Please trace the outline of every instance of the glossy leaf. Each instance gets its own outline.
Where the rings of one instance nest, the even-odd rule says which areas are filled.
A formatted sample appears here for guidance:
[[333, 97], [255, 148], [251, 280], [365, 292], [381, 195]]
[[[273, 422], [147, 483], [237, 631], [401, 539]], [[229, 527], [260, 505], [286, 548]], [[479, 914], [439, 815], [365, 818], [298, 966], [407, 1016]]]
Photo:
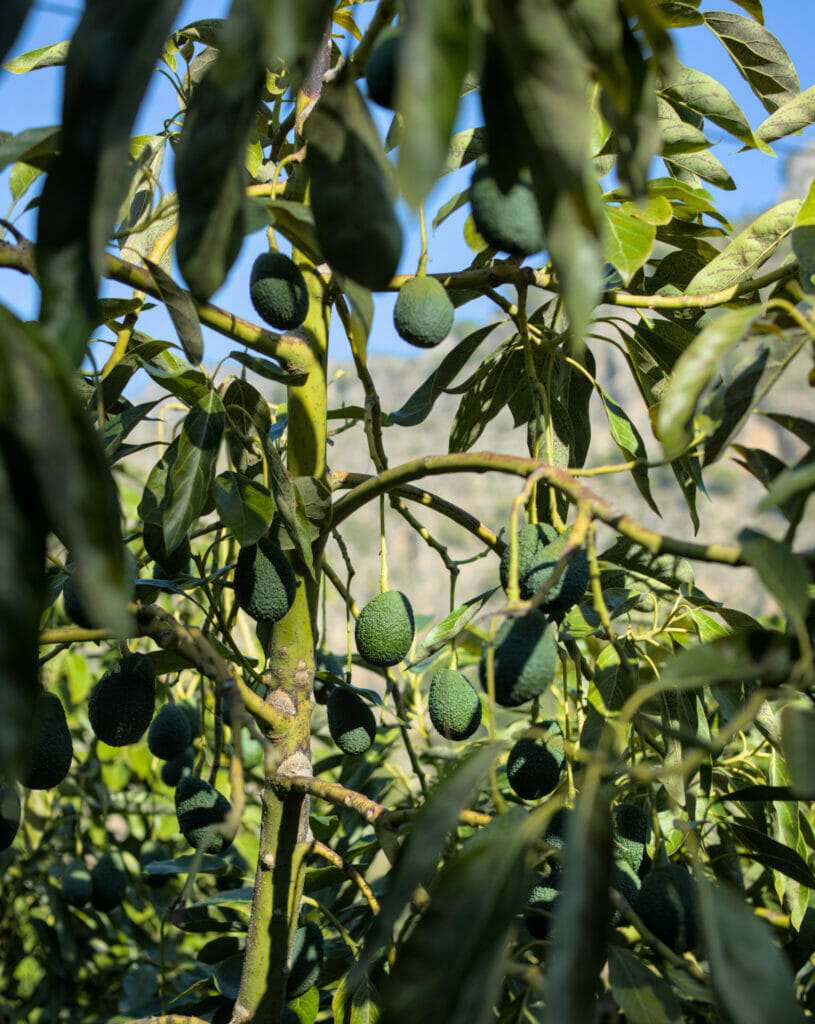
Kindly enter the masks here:
[[379, 995], [369, 979], [365, 976], [349, 995], [346, 978], [342, 978], [332, 1000], [332, 1005], [334, 1024], [376, 1024], [380, 1016], [380, 1006]]
[[687, 153], [674, 153], [665, 159], [667, 166], [675, 172], [685, 172], [690, 175], [692, 180], [697, 178], [711, 183], [724, 190], [731, 191], [736, 189], [735, 183], [727, 170], [714, 154], [708, 151]]
[[461, 633], [479, 612], [486, 602], [495, 592], [493, 588], [473, 598], [454, 609], [428, 632], [424, 639], [421, 654], [423, 658], [447, 646], [455, 637]]
[[267, 533], [275, 508], [270, 492], [260, 484], [234, 472], [228, 471], [217, 476], [214, 482], [216, 507], [222, 522], [241, 547], [254, 544]]
[[605, 206], [606, 228], [604, 248], [604, 256], [620, 273], [624, 285], [628, 286], [633, 276], [644, 264], [651, 253], [657, 229], [634, 214], [617, 207]]
[[764, 141], [769, 143], [781, 138], [797, 133], [815, 121], [815, 85], [810, 87], [803, 92], [789, 99], [774, 111], [756, 130], [756, 135]]
[[204, 345], [202, 332], [195, 306], [189, 294], [179, 287], [169, 274], [149, 259], [143, 259], [150, 271], [161, 299], [173, 323], [185, 354], [195, 366], [200, 364], [203, 358]]
[[683, 1024], [684, 1020], [679, 1002], [673, 990], [660, 976], [650, 969], [635, 955], [622, 947], [611, 945], [608, 950], [609, 964], [609, 980], [614, 997], [630, 1024]]
[[811, 753], [815, 747], [815, 714], [810, 708], [797, 705], [788, 705], [781, 711], [782, 746], [787, 767], [795, 794], [799, 799], [808, 800], [815, 798], [815, 764]]

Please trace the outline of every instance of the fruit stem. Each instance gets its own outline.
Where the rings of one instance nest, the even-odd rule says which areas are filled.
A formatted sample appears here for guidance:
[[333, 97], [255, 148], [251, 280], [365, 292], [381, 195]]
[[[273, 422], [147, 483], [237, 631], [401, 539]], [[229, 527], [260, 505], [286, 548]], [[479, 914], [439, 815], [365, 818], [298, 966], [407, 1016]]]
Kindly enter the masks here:
[[384, 492], [380, 497], [380, 547], [381, 559], [380, 582], [380, 589], [383, 594], [389, 589], [388, 584], [387, 555], [385, 523], [385, 496]]
[[424, 210], [424, 204], [419, 204], [419, 218], [420, 232], [421, 250], [416, 277], [422, 277], [426, 275], [427, 253], [427, 243], [426, 228]]

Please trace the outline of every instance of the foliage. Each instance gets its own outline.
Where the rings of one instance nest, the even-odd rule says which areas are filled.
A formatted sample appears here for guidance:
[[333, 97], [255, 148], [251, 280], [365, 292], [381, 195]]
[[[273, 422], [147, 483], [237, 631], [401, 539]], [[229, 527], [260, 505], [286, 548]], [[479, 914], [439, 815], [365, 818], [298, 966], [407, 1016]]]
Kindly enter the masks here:
[[[577, 1024], [619, 1011], [630, 1024], [802, 1018], [815, 1009], [813, 895], [813, 554], [800, 546], [814, 473], [815, 424], [785, 411], [779, 381], [814, 340], [815, 194], [777, 204], [736, 233], [708, 190], [736, 186], [711, 149], [710, 126], [759, 152], [815, 121], [815, 103], [753, 0], [733, 12], [704, 12], [698, 0], [434, 0], [434, 4], [319, 0], [235, 0], [228, 17], [173, 29], [177, 1], [138, 0], [113, 6], [89, 2], [73, 39], [7, 61], [15, 75], [66, 65], [62, 129], [34, 127], [0, 142], [15, 205], [27, 197], [39, 215], [32, 243], [5, 221], [0, 266], [35, 276], [43, 292], [39, 322], [26, 323], [0, 307], [0, 793], [3, 799], [0, 995], [9, 1020], [110, 1024], [170, 1014], [173, 1021], [518, 1022]], [[425, 202], [445, 175], [464, 180], [431, 219], [439, 239], [464, 231], [471, 264], [431, 274], [443, 311], [486, 296], [496, 315], [433, 353], [433, 372], [399, 410], [384, 410], [365, 354], [378, 299], [427, 276]], [[677, 538], [650, 529], [602, 497], [604, 476], [621, 473], [654, 511], [653, 480], [667, 465], [695, 532], [709, 467], [730, 454], [765, 487], [776, 535], [745, 527], [734, 545]], [[264, 229], [297, 294], [296, 330], [278, 334], [211, 303], [246, 239]], [[493, 207], [519, 194], [543, 230], [544, 251], [503, 259], [467, 210], [475, 161]], [[769, 114], [754, 126], [720, 82], [677, 61], [673, 39], [686, 25], [707, 25]], [[399, 517], [439, 555], [438, 591], [450, 590], [450, 612], [434, 623], [409, 595], [413, 567], [387, 559], [386, 527]], [[495, 523], [428, 490], [432, 475], [493, 472], [517, 476], [519, 497]], [[36, 711], [44, 688], [59, 705], [60, 754], [73, 748], [68, 776], [47, 790], [17, 787], [50, 739]], [[493, 589], [456, 598], [468, 571], [423, 519], [422, 505], [451, 522], [495, 568]], [[715, 601], [694, 584], [695, 561], [742, 573], [766, 599], [758, 618]], [[326, 376], [330, 322], [348, 336], [364, 405], [331, 405]], [[364, 547], [350, 540], [355, 516], [380, 500], [381, 594], [351, 584]], [[130, 136], [154, 67], [173, 81], [181, 106], [149, 135]], [[746, 442], [745, 427], [760, 401], [799, 447], [791, 463]], [[622, 353], [643, 407], [623, 409], [594, 356], [609, 345]], [[329, 430], [355, 430], [372, 475], [326, 467]], [[429, 453], [421, 428], [442, 393], [459, 396], [447, 453]], [[530, 454], [471, 451], [496, 416], [509, 416]], [[189, 715], [169, 749], [145, 736], [152, 714], [156, 703]], [[366, 100], [366, 57], [383, 37], [399, 43], [376, 51], [392, 114]], [[423, 245], [416, 273], [400, 273], [403, 196]], [[354, 648], [329, 650], [329, 619], [350, 638], [362, 607], [388, 613], [361, 617], [368, 662]], [[390, 466], [387, 439], [397, 427], [417, 429], [416, 459]], [[178, 337], [156, 340], [141, 331], [141, 316], [160, 304]], [[204, 326], [227, 338], [233, 350], [214, 369], [206, 360]], [[4, 17], [0, 41], [8, 53], [29, 5], [17, 2]], [[100, 692], [122, 689], [105, 712], [115, 749], [96, 733]], [[474, 125], [452, 132], [471, 92], [481, 100]], [[591, 434], [591, 403], [607, 418], [608, 438]], [[99, 300], [100, 279], [119, 282], [129, 293]], [[546, 779], [524, 777], [525, 759], [545, 759]], [[598, 552], [598, 524], [614, 530], [615, 542]], [[137, 401], [144, 374], [161, 397]], [[621, 458], [601, 465], [605, 441]]]

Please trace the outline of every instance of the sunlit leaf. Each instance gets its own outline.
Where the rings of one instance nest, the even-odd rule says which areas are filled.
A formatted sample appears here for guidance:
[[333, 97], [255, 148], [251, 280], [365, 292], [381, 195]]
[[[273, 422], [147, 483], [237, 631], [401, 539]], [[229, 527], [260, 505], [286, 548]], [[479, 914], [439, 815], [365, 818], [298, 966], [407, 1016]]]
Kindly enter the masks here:
[[267, 489], [258, 483], [231, 471], [227, 471], [217, 476], [214, 482], [216, 507], [221, 520], [240, 546], [252, 545], [267, 533], [275, 508], [271, 495]]
[[201, 327], [195, 307], [188, 293], [178, 286], [171, 276], [158, 265], [147, 259], [143, 259], [151, 273], [161, 299], [167, 309], [185, 353], [193, 364], [200, 364], [203, 357], [203, 338]]
[[628, 285], [632, 277], [650, 256], [656, 234], [656, 228], [628, 211], [612, 206], [605, 206], [606, 226], [604, 256], [620, 273], [624, 285]]
[[651, 970], [634, 954], [623, 948], [611, 945], [609, 949], [609, 979], [614, 998], [625, 1013], [630, 1024], [683, 1024], [684, 1020], [679, 1002], [671, 987], [657, 974]]
[[756, 130], [756, 134], [759, 138], [768, 143], [798, 132], [815, 121], [815, 86], [811, 86], [803, 92], [789, 99], [774, 111]]

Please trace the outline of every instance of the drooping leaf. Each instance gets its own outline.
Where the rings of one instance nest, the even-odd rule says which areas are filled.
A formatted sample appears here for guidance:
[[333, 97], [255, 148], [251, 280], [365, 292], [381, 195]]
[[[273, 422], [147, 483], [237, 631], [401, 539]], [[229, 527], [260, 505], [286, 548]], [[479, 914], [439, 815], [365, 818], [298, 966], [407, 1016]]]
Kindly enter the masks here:
[[810, 708], [797, 705], [788, 705], [781, 711], [781, 735], [783, 752], [795, 795], [802, 800], [811, 800], [815, 795], [815, 764], [812, 757], [812, 751], [815, 747], [815, 714]]
[[731, 191], [736, 189], [736, 185], [728, 171], [715, 155], [709, 151], [674, 153], [669, 157], [665, 157], [665, 161], [668, 168], [675, 176], [694, 186], [698, 185], [698, 179], [709, 182], [724, 190]]
[[792, 228], [792, 248], [799, 264], [799, 279], [804, 290], [809, 294], [815, 293], [815, 180], [810, 186], [807, 196], [797, 211]]
[[43, 170], [49, 166], [61, 146], [61, 130], [59, 126], [45, 126], [43, 127], [26, 129], [16, 134], [0, 133], [0, 170], [18, 161]]
[[[612, 437], [627, 461], [635, 460], [647, 462], [647, 452], [641, 436], [633, 422], [622, 407], [601, 388], [600, 393]], [[650, 489], [647, 466], [639, 465], [631, 470], [632, 476], [644, 499], [656, 513], [660, 514]]]
[[642, 267], [651, 254], [656, 232], [656, 228], [631, 212], [617, 207], [605, 206], [606, 226], [604, 253], [605, 259], [618, 270], [625, 286], [629, 284], [636, 271]]
[[21, 74], [39, 68], [61, 66], [65, 64], [71, 40], [65, 40], [57, 43], [44, 46], [15, 57], [3, 64], [3, 69], [14, 74]]
[[755, 568], [765, 588], [775, 598], [796, 626], [802, 626], [808, 612], [810, 603], [808, 593], [811, 577], [802, 559], [795, 555], [788, 544], [748, 529], [740, 532], [738, 537], [744, 559]]
[[672, 988], [660, 976], [650, 969], [636, 956], [626, 949], [612, 945], [608, 949], [609, 963], [609, 979], [614, 998], [624, 1012], [630, 1024], [683, 1024], [684, 1020], [679, 1002]]
[[170, 275], [158, 265], [147, 259], [143, 259], [150, 271], [163, 303], [169, 314], [185, 353], [194, 365], [200, 364], [203, 358], [203, 338], [201, 327], [195, 307], [189, 294], [179, 287]]
[[662, 85], [663, 95], [679, 102], [707, 118], [751, 148], [758, 148], [769, 151], [765, 143], [753, 133], [746, 116], [725, 87], [712, 77], [698, 70], [679, 65], [676, 75]]
[[269, 360], [251, 353], [238, 350], [229, 352], [229, 357], [265, 379], [272, 380], [287, 386], [293, 386], [305, 381], [305, 375], [288, 372]]
[[764, 510], [783, 505], [792, 499], [800, 497], [805, 498], [815, 489], [815, 455], [810, 451], [794, 466], [782, 470], [772, 482], [766, 495], [759, 504], [759, 509]]
[[759, 138], [768, 143], [798, 132], [815, 121], [815, 86], [811, 86], [803, 92], [789, 99], [774, 111], [756, 130], [756, 134]]
[[280, 453], [268, 434], [261, 439], [266, 457], [269, 473], [269, 483], [275, 506], [289, 540], [299, 555], [310, 574], [314, 573], [311, 530], [304, 502], [289, 474], [283, 462]]
[[421, 654], [423, 659], [446, 646], [461, 632], [465, 629], [495, 591], [495, 587], [480, 594], [454, 609], [430, 630], [424, 638]]
[[478, 127], [471, 129], [466, 129], [457, 133], [451, 138], [445, 161], [438, 175], [443, 176], [471, 163], [486, 152], [486, 133], [484, 127]]
[[267, 533], [275, 508], [271, 495], [267, 489], [257, 482], [231, 471], [227, 471], [217, 476], [214, 482], [216, 507], [221, 520], [240, 546], [253, 545]]

